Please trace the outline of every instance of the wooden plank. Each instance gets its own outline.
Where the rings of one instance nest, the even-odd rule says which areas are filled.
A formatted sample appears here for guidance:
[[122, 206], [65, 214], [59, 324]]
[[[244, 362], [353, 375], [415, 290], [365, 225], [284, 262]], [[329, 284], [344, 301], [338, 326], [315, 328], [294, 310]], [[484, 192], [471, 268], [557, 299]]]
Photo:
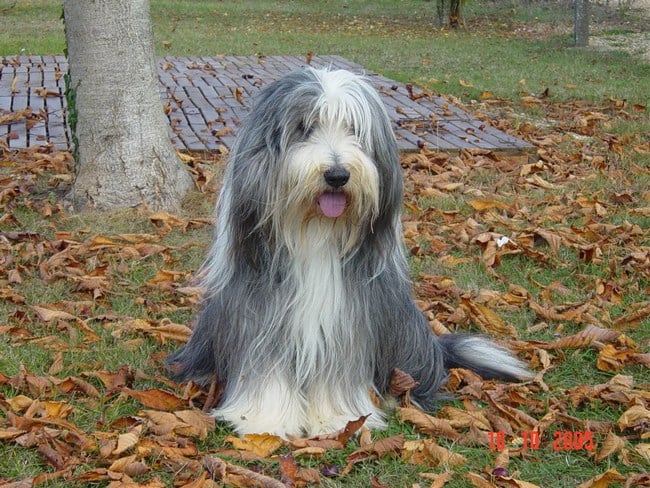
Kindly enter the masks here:
[[[169, 107], [170, 134], [177, 148], [197, 150], [215, 150], [220, 144], [231, 145], [238, 126], [249, 111], [252, 100], [260, 88], [290, 71], [307, 66], [305, 56], [248, 56], [176, 57], [167, 56], [158, 60], [158, 71], [161, 98]], [[424, 141], [431, 148], [450, 151], [456, 151], [468, 147], [493, 148], [500, 151], [532, 151], [531, 145], [474, 118], [460, 107], [440, 96], [431, 95], [412, 100], [405, 85], [368, 70], [355, 62], [336, 55], [320, 55], [312, 57], [311, 66], [344, 69], [363, 74], [378, 91], [392, 120], [399, 148], [416, 150]], [[3, 58], [0, 65], [0, 111], [3, 103], [6, 111], [24, 106], [21, 97], [29, 97], [27, 103], [36, 110], [45, 109], [49, 115], [45, 135], [57, 145], [66, 144], [69, 138], [65, 124], [65, 99], [52, 96], [40, 101], [34, 90], [42, 86], [47, 90], [64, 90], [63, 74], [67, 71], [67, 60], [62, 56], [18, 56]], [[44, 125], [37, 124], [13, 139], [11, 145], [40, 143], [43, 138]], [[5, 140], [10, 126], [0, 126], [0, 137]], [[12, 86], [18, 93], [10, 94]]]
[[[21, 148], [28, 147], [28, 142], [26, 124], [25, 120], [23, 119], [9, 125], [9, 132], [10, 136], [8, 142], [8, 146], [11, 148]], [[18, 95], [14, 94], [11, 103], [11, 112], [18, 112], [26, 108], [28, 103], [28, 96], [25, 94]]]
[[[7, 114], [11, 111], [11, 96], [2, 96], [0, 91], [0, 116]], [[8, 143], [7, 136], [10, 131], [9, 130], [10, 127], [9, 124], [0, 124], [0, 139], [6, 143]]]

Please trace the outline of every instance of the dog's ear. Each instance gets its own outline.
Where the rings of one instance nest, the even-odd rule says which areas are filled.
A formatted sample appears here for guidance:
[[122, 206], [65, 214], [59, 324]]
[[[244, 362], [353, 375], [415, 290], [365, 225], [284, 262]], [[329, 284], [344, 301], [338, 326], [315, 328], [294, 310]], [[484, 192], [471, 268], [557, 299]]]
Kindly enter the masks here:
[[252, 109], [245, 122], [239, 130], [238, 141], [238, 149], [250, 153], [260, 153], [264, 152], [274, 160], [286, 153], [289, 145], [295, 141], [296, 135], [310, 129], [309, 116], [314, 112], [314, 104], [318, 97], [319, 90], [312, 70], [297, 70], [265, 86], [255, 97]]

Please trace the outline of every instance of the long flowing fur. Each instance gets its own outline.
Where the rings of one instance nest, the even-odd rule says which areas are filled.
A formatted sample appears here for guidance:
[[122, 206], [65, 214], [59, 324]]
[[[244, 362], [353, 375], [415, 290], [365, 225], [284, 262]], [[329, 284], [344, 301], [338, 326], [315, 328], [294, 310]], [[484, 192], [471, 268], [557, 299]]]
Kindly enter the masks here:
[[[512, 380], [530, 375], [524, 365], [509, 352], [480, 337], [457, 335], [436, 339], [413, 300], [401, 238], [402, 177], [396, 145], [387, 114], [375, 90], [360, 77], [349, 72], [306, 69], [292, 73], [266, 87], [258, 97], [232, 151], [218, 205], [216, 238], [200, 274], [207, 294], [190, 341], [167, 360], [175, 379], [207, 383], [216, 374], [224, 392], [214, 415], [232, 424], [238, 433], [267, 432], [283, 436], [325, 433], [344, 427], [347, 421], [370, 414], [366, 424], [376, 429], [385, 426], [385, 407], [376, 401], [387, 398], [392, 370], [398, 368], [409, 373], [419, 384], [410, 397], [424, 408], [431, 408], [451, 366], [468, 367], [487, 376]], [[332, 201], [346, 204], [342, 212], [332, 206]]]

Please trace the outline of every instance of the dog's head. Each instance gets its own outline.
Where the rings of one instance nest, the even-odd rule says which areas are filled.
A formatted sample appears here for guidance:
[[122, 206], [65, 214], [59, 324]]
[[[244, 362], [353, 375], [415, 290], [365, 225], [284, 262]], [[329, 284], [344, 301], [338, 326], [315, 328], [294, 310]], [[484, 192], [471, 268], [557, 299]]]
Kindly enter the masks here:
[[256, 210], [240, 208], [239, 215], [246, 214], [259, 226], [268, 224], [273, 231], [273, 237], [281, 240], [290, 247], [305, 234], [306, 228], [319, 228], [321, 234], [337, 233], [342, 251], [348, 252], [370, 233], [381, 231], [382, 226], [395, 224], [401, 202], [402, 182], [395, 140], [385, 108], [377, 93], [364, 78], [347, 71], [316, 70], [311, 68], [294, 72], [265, 87], [258, 96], [249, 117], [239, 133], [230, 170], [233, 186], [233, 206], [252, 205]]

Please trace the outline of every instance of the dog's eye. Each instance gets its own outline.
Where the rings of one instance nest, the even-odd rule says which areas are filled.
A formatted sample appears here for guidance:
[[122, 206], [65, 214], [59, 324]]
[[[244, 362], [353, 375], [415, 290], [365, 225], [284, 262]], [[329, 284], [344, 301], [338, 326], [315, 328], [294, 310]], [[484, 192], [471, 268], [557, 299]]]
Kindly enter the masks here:
[[298, 129], [302, 134], [304, 138], [309, 138], [312, 133], [313, 133], [314, 129], [314, 128], [313, 124], [308, 124], [303, 121], [301, 121]]

